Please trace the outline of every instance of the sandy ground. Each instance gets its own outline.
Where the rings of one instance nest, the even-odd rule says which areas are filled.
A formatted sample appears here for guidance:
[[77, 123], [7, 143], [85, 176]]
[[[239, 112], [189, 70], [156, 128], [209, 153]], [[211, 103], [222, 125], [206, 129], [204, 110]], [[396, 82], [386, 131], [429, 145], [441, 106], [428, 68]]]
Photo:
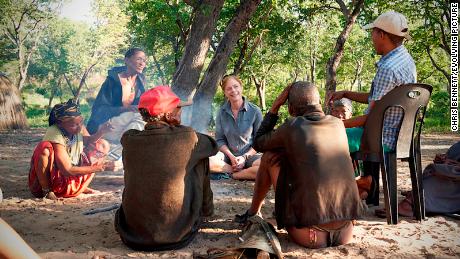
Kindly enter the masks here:
[[[215, 215], [204, 222], [200, 232], [189, 246], [180, 250], [151, 253], [136, 252], [124, 246], [113, 227], [114, 210], [86, 216], [82, 214], [91, 209], [105, 207], [120, 203], [123, 186], [123, 176], [121, 172], [106, 172], [97, 175], [90, 186], [100, 192], [95, 194], [84, 194], [76, 198], [54, 201], [33, 198], [27, 187], [27, 177], [30, 157], [34, 147], [42, 138], [44, 130], [36, 130], [0, 132], [0, 186], [3, 191], [4, 200], [0, 204], [0, 217], [6, 221], [23, 237], [26, 242], [44, 258], [134, 258], [141, 257], [164, 258], [190, 258], [195, 253], [205, 253], [209, 247], [231, 247], [239, 242], [237, 236], [241, 229], [239, 225], [231, 222], [235, 214], [244, 212], [249, 205], [252, 193], [253, 183], [230, 180], [212, 181], [212, 188], [214, 192]], [[373, 216], [374, 207], [370, 207], [365, 215], [358, 223], [355, 229], [355, 239], [353, 243], [338, 247], [314, 250], [302, 248], [290, 241], [284, 231], [278, 231], [283, 251], [287, 258], [311, 257], [316, 258], [380, 258], [395, 257], [399, 258], [440, 257], [460, 257], [460, 232], [459, 221], [440, 216], [430, 217], [421, 223], [406, 217], [400, 218], [400, 223], [395, 226], [386, 225], [386, 220]], [[431, 162], [435, 154], [445, 152], [450, 145], [460, 140], [459, 135], [449, 134], [445, 135], [424, 135], [422, 141], [423, 166]], [[410, 179], [407, 163], [398, 163], [398, 186], [400, 190], [410, 190]], [[262, 211], [269, 219], [274, 209], [274, 196], [271, 192]]]

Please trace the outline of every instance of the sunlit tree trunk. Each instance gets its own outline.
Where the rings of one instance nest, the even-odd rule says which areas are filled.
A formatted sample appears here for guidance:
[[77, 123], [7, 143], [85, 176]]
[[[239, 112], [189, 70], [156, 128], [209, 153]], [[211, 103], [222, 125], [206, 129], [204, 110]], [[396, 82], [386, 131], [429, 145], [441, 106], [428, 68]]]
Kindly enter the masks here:
[[199, 132], [207, 133], [212, 116], [211, 111], [213, 98], [216, 92], [217, 86], [226, 72], [227, 67], [230, 56], [233, 52], [241, 33], [246, 27], [250, 19], [256, 10], [261, 1], [262, 0], [243, 0], [237, 9], [235, 14], [227, 26], [225, 32], [209, 65], [193, 99], [194, 103], [193, 108], [192, 127]]
[[[360, 12], [364, 4], [364, 0], [358, 0], [353, 2], [353, 9], [351, 13], [342, 0], [335, 0], [339, 5], [342, 12], [346, 20], [345, 26], [337, 39], [334, 51], [331, 57], [328, 61], [326, 67], [326, 101], [329, 94], [332, 92], [336, 91], [337, 82], [336, 79], [336, 75], [337, 69], [343, 56], [344, 46], [347, 39], [352, 28], [356, 21], [356, 19]], [[326, 109], [327, 111], [327, 105], [325, 101]]]
[[259, 100], [259, 104], [262, 111], [265, 111], [266, 109], [266, 100], [265, 96], [266, 82], [265, 78], [258, 80], [257, 79], [255, 76], [252, 76], [252, 78], [256, 87], [257, 93]]
[[[205, 59], [211, 43], [211, 38], [215, 31], [218, 18], [224, 2], [223, 0], [208, 0], [206, 1], [202, 1], [194, 7], [195, 12], [191, 27], [191, 29], [185, 44], [184, 52], [173, 76], [172, 83], [172, 89], [181, 99], [190, 99], [199, 82]], [[184, 107], [182, 111], [182, 125], [191, 125], [192, 111], [192, 107]]]

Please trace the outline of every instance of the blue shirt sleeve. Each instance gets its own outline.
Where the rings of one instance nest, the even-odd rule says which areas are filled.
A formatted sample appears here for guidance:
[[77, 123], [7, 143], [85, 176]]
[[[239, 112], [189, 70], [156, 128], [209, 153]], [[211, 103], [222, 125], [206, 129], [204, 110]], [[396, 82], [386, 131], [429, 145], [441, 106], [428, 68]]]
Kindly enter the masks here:
[[257, 107], [256, 110], [255, 115], [255, 119], [253, 124], [252, 139], [254, 141], [257, 135], [257, 131], [258, 131], [263, 118], [261, 110]]
[[216, 130], [215, 137], [217, 144], [218, 148], [222, 147], [223, 145], [227, 145], [227, 141], [223, 131], [221, 118], [222, 114], [222, 110], [220, 108], [218, 114], [217, 112], [216, 121]]

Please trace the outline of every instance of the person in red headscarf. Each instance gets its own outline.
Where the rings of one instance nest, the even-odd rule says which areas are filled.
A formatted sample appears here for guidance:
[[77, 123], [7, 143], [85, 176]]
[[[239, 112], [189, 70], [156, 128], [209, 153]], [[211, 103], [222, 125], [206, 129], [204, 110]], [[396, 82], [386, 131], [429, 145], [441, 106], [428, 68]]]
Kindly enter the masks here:
[[131, 248], [141, 250], [162, 250], [179, 248], [188, 244], [198, 231], [201, 217], [213, 215], [213, 195], [210, 188], [209, 175], [209, 157], [217, 153], [218, 149], [217, 144], [211, 137], [195, 132], [192, 128], [180, 125], [181, 107], [191, 103], [181, 102], [168, 86], [158, 86], [142, 94], [139, 103], [139, 111], [146, 123], [144, 131], [132, 129], [125, 132], [121, 139], [123, 150], [124, 182], [125, 186], [121, 205], [115, 216], [115, 227], [124, 243]]

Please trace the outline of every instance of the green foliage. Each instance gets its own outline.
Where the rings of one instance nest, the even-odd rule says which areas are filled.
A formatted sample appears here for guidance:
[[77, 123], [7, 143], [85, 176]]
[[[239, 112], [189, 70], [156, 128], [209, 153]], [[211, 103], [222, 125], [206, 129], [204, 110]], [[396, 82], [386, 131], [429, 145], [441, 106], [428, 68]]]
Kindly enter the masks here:
[[[37, 93], [41, 93], [48, 98], [59, 97], [63, 96], [67, 99], [74, 96], [86, 73], [94, 72], [103, 73], [114, 64], [117, 58], [123, 58], [122, 54], [127, 48], [128, 31], [126, 26], [128, 21], [127, 17], [123, 12], [124, 7], [122, 3], [117, 1], [98, 0], [93, 2], [93, 7], [96, 20], [92, 25], [85, 23], [72, 21], [61, 18], [56, 18], [50, 21], [47, 28], [43, 33], [43, 38], [40, 42], [37, 52], [29, 69], [29, 74], [34, 78], [33, 85]], [[96, 91], [93, 87], [99, 87], [101, 82], [94, 82], [85, 78], [88, 87], [83, 89], [83, 98], [87, 92], [91, 93]]]
[[424, 122], [424, 129], [428, 132], [448, 132], [450, 129], [448, 122], [450, 121], [450, 101], [449, 94], [445, 91], [439, 91], [433, 93], [431, 97], [425, 117]]
[[181, 1], [166, 1], [144, 0], [138, 0], [136, 1], [130, 1], [126, 9], [126, 13], [130, 18], [128, 27], [131, 32], [131, 41], [145, 49], [148, 55], [152, 57], [154, 65], [151, 69], [153, 71], [151, 79], [156, 82], [170, 82], [177, 63], [181, 57], [183, 48], [185, 44], [185, 37], [188, 32], [190, 24], [190, 17], [192, 8]]
[[[94, 0], [93, 10], [96, 16], [96, 24], [89, 25], [55, 17], [48, 20], [29, 68], [30, 79], [24, 88], [26, 94], [38, 94], [46, 98], [38, 104], [26, 99], [26, 112], [33, 126], [46, 125], [46, 116], [47, 99], [54, 97], [53, 103], [70, 98], [73, 94], [63, 77], [64, 73], [75, 91], [84, 72], [94, 64], [92, 77], [87, 80], [88, 86], [83, 88], [83, 96], [93, 96], [109, 68], [115, 64], [121, 64], [124, 52], [129, 45], [143, 47], [149, 56], [149, 66], [146, 71], [150, 86], [169, 82], [182, 55], [193, 17], [194, 8], [183, 1], [136, 0], [132, 1]], [[227, 75], [240, 68], [239, 75], [243, 81], [245, 95], [252, 103], [259, 104], [255, 83], [264, 84], [267, 107], [271, 104], [286, 85], [295, 80], [315, 81], [323, 96], [326, 73], [326, 63], [331, 56], [338, 36], [345, 22], [343, 15], [335, 1], [299, 0], [262, 0], [248, 27], [243, 31], [228, 65]], [[411, 1], [399, 0], [392, 1], [376, 0], [366, 0], [362, 11], [346, 42], [343, 58], [337, 72], [337, 90], [368, 91], [376, 71], [374, 64], [380, 57], [375, 53], [368, 33], [360, 27], [372, 21], [381, 13], [390, 10], [401, 12], [408, 18], [412, 40], [404, 43], [416, 62], [419, 82], [433, 85], [435, 89], [427, 111], [424, 130], [433, 131], [447, 131], [449, 118], [448, 90], [450, 85], [443, 71], [449, 72], [449, 50], [444, 46], [443, 33], [450, 27], [444, 16], [447, 2], [439, 0]], [[0, 71], [8, 73], [14, 80], [17, 76], [18, 62], [14, 54], [15, 46], [3, 35], [0, 40]], [[224, 4], [211, 45], [215, 47], [240, 2], [236, 0], [227, 0]], [[0, 0], [3, 14], [14, 9], [11, 0]], [[214, 113], [223, 101], [223, 94], [219, 90], [215, 97], [213, 107]], [[59, 2], [40, 0], [40, 10], [51, 10], [51, 3]], [[367, 105], [354, 104], [355, 115], [362, 114]], [[288, 115], [285, 106], [280, 111], [282, 122]], [[4, 29], [6, 15], [1, 14], [0, 21]], [[208, 60], [215, 53], [212, 47], [208, 53]], [[17, 5], [28, 3], [28, 0], [20, 0]], [[428, 56], [428, 48], [434, 60]], [[344, 1], [348, 6], [353, 1]]]
[[[41, 104], [35, 104], [27, 105], [26, 103], [25, 107], [25, 111], [28, 122], [31, 128], [44, 128], [48, 127], [48, 120], [49, 114], [47, 110], [46, 111], [46, 106]], [[91, 107], [87, 104], [89, 103], [84, 103], [80, 105], [80, 107], [82, 115], [86, 123], [88, 120], [90, 115]]]
[[[54, 16], [54, 12], [60, 1], [58, 0], [0, 0], [1, 15], [0, 16], [0, 71], [5, 72], [20, 90], [24, 85], [24, 79], [27, 78], [27, 67], [29, 64], [31, 55], [35, 51], [37, 42], [39, 41], [43, 30], [47, 25], [50, 19]], [[22, 80], [19, 79], [22, 74]]]

